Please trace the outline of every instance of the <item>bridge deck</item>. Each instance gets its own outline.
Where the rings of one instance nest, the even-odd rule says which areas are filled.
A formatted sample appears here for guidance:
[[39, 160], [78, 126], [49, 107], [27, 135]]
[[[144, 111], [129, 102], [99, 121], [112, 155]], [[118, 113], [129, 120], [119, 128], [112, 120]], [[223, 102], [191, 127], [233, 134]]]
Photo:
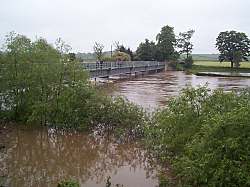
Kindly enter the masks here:
[[82, 63], [84, 69], [88, 70], [91, 78], [102, 77], [106, 77], [124, 74], [131, 74], [135, 73], [144, 72], [157, 71], [164, 70], [166, 66], [166, 62], [146, 61], [133, 61], [129, 62], [113, 62], [93, 63]]

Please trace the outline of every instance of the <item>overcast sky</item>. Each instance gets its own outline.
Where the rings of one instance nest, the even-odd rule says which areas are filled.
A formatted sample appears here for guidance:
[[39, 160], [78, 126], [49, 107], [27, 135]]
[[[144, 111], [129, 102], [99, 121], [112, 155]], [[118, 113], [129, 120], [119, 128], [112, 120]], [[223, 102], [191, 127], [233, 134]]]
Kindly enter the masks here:
[[0, 44], [4, 42], [4, 37], [8, 32], [13, 31], [27, 36], [33, 39], [40, 37], [46, 38], [50, 43], [54, 43], [56, 38], [61, 37], [64, 41], [72, 46], [74, 52], [92, 52], [93, 45], [95, 41], [99, 42], [105, 45], [105, 50], [109, 50], [111, 44], [117, 41], [135, 50], [138, 45], [146, 38], [154, 41], [156, 35], [164, 25], [174, 26], [176, 34], [191, 29], [195, 29], [195, 34], [193, 38], [194, 46], [194, 53], [216, 53], [215, 45], [215, 39], [220, 31], [231, 30], [243, 31], [250, 37], [250, 0], [1, 0], [0, 13]]

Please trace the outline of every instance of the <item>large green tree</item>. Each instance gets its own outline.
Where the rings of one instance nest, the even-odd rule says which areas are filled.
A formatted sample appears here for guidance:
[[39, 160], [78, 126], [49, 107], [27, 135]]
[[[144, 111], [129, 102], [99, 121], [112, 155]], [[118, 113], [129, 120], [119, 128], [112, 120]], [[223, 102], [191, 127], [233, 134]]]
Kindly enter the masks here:
[[235, 67], [239, 67], [242, 60], [248, 61], [248, 58], [247, 58], [250, 54], [250, 41], [246, 34], [242, 32], [230, 31], [220, 32], [216, 40], [216, 46], [220, 53], [219, 58], [220, 61], [230, 61], [231, 63], [231, 68]]
[[156, 37], [157, 43], [157, 50], [156, 54], [157, 60], [162, 61], [166, 61], [176, 59], [178, 58], [178, 54], [175, 49], [177, 42], [176, 37], [174, 31], [174, 27], [173, 27], [167, 25], [162, 28], [160, 32]]
[[145, 42], [140, 43], [140, 45], [138, 47], [136, 51], [137, 59], [139, 60], [148, 61], [155, 60], [156, 45], [155, 44], [153, 41], [151, 42], [147, 39], [145, 39]]
[[190, 30], [186, 32], [181, 32], [180, 31], [179, 36], [177, 40], [177, 44], [178, 42], [177, 46], [180, 50], [179, 53], [182, 54], [186, 54], [186, 58], [188, 59], [190, 55], [191, 54], [193, 49], [193, 45], [190, 40], [191, 40], [192, 37], [195, 31], [194, 30]]

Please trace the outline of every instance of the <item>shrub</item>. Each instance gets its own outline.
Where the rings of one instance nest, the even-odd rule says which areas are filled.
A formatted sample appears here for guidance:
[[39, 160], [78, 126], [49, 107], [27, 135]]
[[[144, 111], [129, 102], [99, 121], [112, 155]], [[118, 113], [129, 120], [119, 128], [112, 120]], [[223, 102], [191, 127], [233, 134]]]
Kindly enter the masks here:
[[67, 181], [63, 181], [59, 183], [58, 183], [57, 187], [80, 187], [80, 184], [78, 182], [71, 180], [65, 180]]
[[250, 161], [249, 157], [250, 151], [249, 139], [250, 127], [250, 91], [244, 91], [240, 93], [232, 92], [226, 93], [220, 90], [210, 93], [204, 86], [197, 89], [191, 88], [184, 89], [179, 97], [172, 99], [164, 110], [157, 112], [153, 120], [153, 124], [147, 126], [145, 133], [148, 147], [164, 162], [170, 159], [175, 173], [181, 186], [246, 186], [250, 186]]
[[130, 61], [131, 59], [130, 55], [124, 52], [122, 52], [118, 51], [114, 53], [113, 58], [114, 59], [116, 60], [114, 61]]
[[123, 139], [141, 137], [143, 134], [143, 129], [145, 124], [148, 120], [149, 119], [144, 110], [140, 107], [132, 103], [127, 100], [120, 97], [110, 98], [106, 97], [104, 100], [101, 107], [100, 106], [93, 118], [95, 120], [94, 124], [99, 124], [99, 128], [100, 127], [106, 131], [111, 132], [109, 131], [115, 132], [116, 135], [120, 135], [118, 136]]

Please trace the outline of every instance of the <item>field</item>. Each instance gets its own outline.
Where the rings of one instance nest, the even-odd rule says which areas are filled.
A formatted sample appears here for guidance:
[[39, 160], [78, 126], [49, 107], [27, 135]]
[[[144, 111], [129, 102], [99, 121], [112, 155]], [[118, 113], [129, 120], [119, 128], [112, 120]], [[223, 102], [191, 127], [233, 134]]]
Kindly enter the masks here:
[[[226, 62], [210, 61], [196, 61], [195, 60], [194, 65], [202, 66], [213, 67], [230, 67], [230, 62]], [[250, 62], [241, 62], [240, 68], [250, 68]]]

